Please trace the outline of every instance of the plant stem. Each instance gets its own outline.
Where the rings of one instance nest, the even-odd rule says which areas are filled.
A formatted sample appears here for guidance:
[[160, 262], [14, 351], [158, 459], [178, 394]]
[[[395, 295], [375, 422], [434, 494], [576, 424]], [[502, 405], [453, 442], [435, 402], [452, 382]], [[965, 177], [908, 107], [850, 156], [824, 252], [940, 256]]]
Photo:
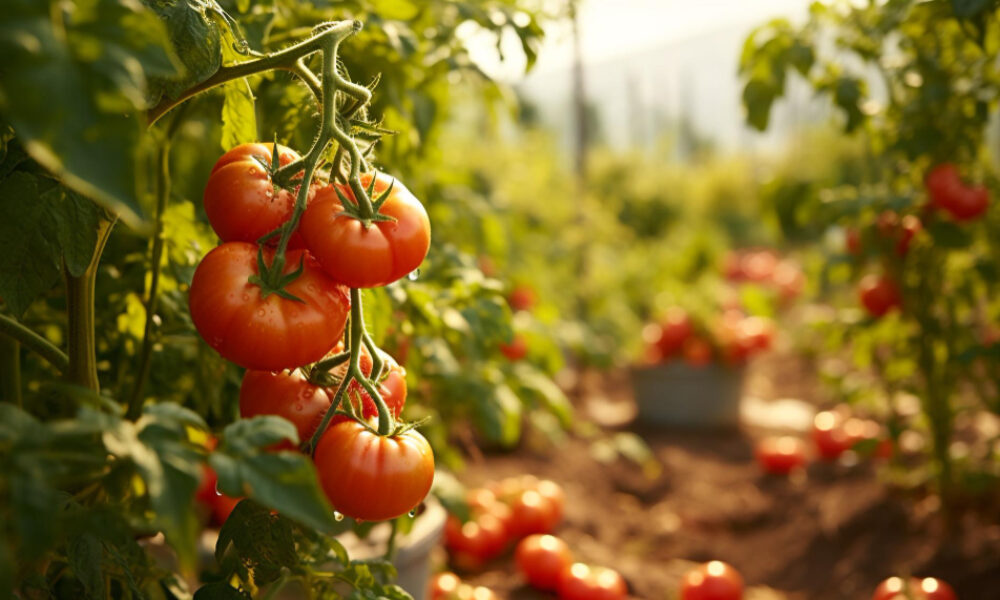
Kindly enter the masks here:
[[15, 339], [4, 337], [0, 339], [0, 401], [10, 402], [22, 407], [21, 386], [20, 351], [20, 343]]
[[390, 523], [391, 528], [389, 537], [387, 541], [386, 551], [383, 557], [386, 560], [391, 561], [394, 557], [398, 533], [398, 518], [396, 519], [392, 519]]
[[158, 287], [160, 278], [162, 257], [165, 244], [163, 228], [163, 213], [170, 194], [171, 185], [169, 164], [170, 140], [179, 120], [179, 112], [161, 143], [157, 157], [158, 171], [156, 194], [156, 204], [154, 216], [154, 235], [150, 255], [150, 282], [144, 302], [145, 312], [145, 320], [142, 345], [140, 352], [139, 365], [132, 394], [129, 400], [126, 418], [133, 420], [139, 418], [142, 408], [144, 387], [151, 368], [152, 352], [154, 344], [154, 331], [155, 319], [158, 302]]
[[351, 20], [332, 23], [308, 39], [265, 57], [236, 64], [220, 67], [218, 71], [206, 80], [182, 92], [174, 98], [166, 99], [148, 111], [147, 118], [150, 125], [179, 104], [199, 93], [233, 80], [269, 70], [282, 69], [295, 71], [295, 65], [299, 59], [321, 49], [324, 42], [330, 36], [338, 36], [342, 39], [355, 32], [360, 30], [362, 25], [360, 21]]
[[66, 273], [68, 325], [68, 353], [69, 363], [65, 375], [69, 381], [95, 392], [100, 390], [96, 364], [94, 309], [94, 294], [96, 277], [101, 256], [116, 220], [101, 218], [98, 227], [98, 240], [90, 264], [79, 278]]
[[0, 333], [5, 337], [15, 340], [44, 359], [61, 373], [65, 373], [69, 367], [69, 357], [49, 341], [12, 318], [5, 315], [0, 315]]

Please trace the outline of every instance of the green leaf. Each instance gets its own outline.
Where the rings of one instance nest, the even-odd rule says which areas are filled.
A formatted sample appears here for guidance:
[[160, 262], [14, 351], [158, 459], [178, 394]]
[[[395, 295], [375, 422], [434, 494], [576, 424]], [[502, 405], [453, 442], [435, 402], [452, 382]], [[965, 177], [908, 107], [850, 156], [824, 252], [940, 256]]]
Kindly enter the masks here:
[[364, 314], [365, 327], [377, 345], [383, 341], [392, 318], [393, 312], [391, 301], [385, 292], [377, 288], [367, 288], [361, 290], [362, 301], [365, 309]]
[[988, 10], [996, 5], [996, 0], [952, 0], [952, 5], [956, 16], [962, 18], [971, 18], [976, 16], [983, 12]]
[[197, 590], [193, 596], [194, 600], [251, 600], [252, 598], [249, 594], [231, 587], [227, 582], [213, 582], [202, 586]]
[[229, 564], [228, 556], [237, 557], [241, 568], [247, 568], [252, 571], [254, 580], [257, 585], [265, 585], [274, 581], [280, 576], [282, 568], [290, 568], [296, 564], [297, 557], [292, 524], [289, 520], [273, 514], [270, 510], [250, 500], [243, 500], [235, 508], [221, 528], [215, 551], [216, 560], [223, 566]]
[[505, 447], [513, 446], [520, 439], [521, 425], [522, 403], [515, 393], [505, 384], [500, 384], [489, 388], [488, 392], [479, 397], [475, 407], [483, 431], [490, 439], [499, 443]]
[[255, 113], [254, 98], [248, 82], [245, 78], [229, 82], [223, 86], [224, 94], [224, 101], [222, 109], [222, 131], [221, 144], [224, 151], [243, 143], [255, 142], [258, 138]]
[[155, 78], [151, 83], [150, 99], [154, 104], [164, 97], [174, 98], [182, 91], [206, 79], [217, 71], [222, 64], [222, 33], [218, 22], [209, 15], [209, 10], [221, 10], [213, 0], [143, 0], [143, 2], [157, 14], [165, 25], [171, 46], [174, 50], [184, 70], [179, 77], [167, 78]]
[[86, 3], [56, 4], [34, 0], [7, 0], [0, 21], [0, 55], [4, 56], [4, 75], [0, 82], [0, 109], [14, 129], [28, 154], [71, 188], [111, 209], [133, 227], [142, 224], [138, 190], [144, 189], [140, 165], [145, 143], [143, 110], [147, 106], [146, 85], [148, 76], [170, 77], [176, 73], [165, 30], [156, 15], [130, 0], [95, 0]]
[[101, 566], [103, 555], [102, 543], [92, 534], [85, 533], [71, 540], [68, 549], [68, 561], [73, 573], [82, 584], [88, 598], [101, 599], [105, 597], [105, 582]]
[[0, 182], [0, 212], [10, 215], [16, 214], [18, 218], [0, 220], [0, 239], [5, 240], [5, 251], [0, 259], [0, 293], [15, 316], [21, 316], [32, 301], [52, 287], [59, 279], [64, 261], [71, 274], [80, 275], [89, 264], [96, 246], [99, 212], [94, 204], [52, 182], [18, 170]]
[[746, 118], [748, 123], [759, 131], [767, 130], [771, 107], [778, 93], [770, 82], [759, 79], [750, 79], [744, 88], [742, 99], [746, 112]]
[[937, 221], [928, 226], [928, 231], [932, 237], [936, 246], [956, 249], [968, 247], [972, 242], [972, 237], [966, 229], [952, 222]]
[[520, 363], [515, 366], [514, 372], [517, 381], [524, 390], [533, 394], [540, 398], [546, 409], [555, 416], [563, 427], [568, 428], [572, 423], [573, 410], [572, 405], [562, 391], [551, 379], [534, 367], [527, 363]]

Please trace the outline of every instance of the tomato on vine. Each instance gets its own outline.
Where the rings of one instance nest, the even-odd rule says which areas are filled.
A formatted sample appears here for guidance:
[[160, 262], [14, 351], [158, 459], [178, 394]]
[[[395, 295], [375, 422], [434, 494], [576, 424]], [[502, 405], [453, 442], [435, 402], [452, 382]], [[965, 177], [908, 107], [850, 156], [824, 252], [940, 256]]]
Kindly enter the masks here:
[[568, 545], [563, 540], [551, 535], [540, 535], [536, 534], [527, 537], [520, 541], [515, 550], [515, 560], [518, 570], [533, 587], [543, 590], [555, 590], [558, 584], [560, 573], [572, 563], [573, 557]]
[[[193, 323], [206, 342], [226, 359], [248, 369], [271, 371], [294, 368], [320, 360], [342, 335], [350, 308], [347, 290], [330, 279], [307, 252], [299, 250], [288, 251], [283, 272], [287, 275], [302, 265], [302, 272], [283, 288], [293, 299], [276, 292], [266, 293], [260, 285], [249, 281], [259, 275], [257, 246], [243, 242], [228, 242], [217, 247], [206, 255], [196, 269], [189, 291], [189, 307]], [[263, 248], [262, 255], [265, 262], [270, 264], [274, 252]]]
[[[378, 350], [384, 362], [383, 378], [378, 382], [376, 389], [394, 418], [398, 418], [404, 408], [407, 396], [406, 370], [402, 367], [388, 354]], [[378, 416], [378, 411], [374, 400], [357, 380], [352, 380], [348, 385], [344, 402], [356, 403], [360, 398], [361, 404], [360, 416], [366, 420]], [[367, 377], [372, 377], [373, 363], [371, 354], [366, 346], [362, 345], [359, 360], [359, 366], [363, 375]], [[331, 374], [338, 379], [346, 376], [348, 367], [346, 363], [331, 370]], [[333, 355], [342, 352], [344, 347], [340, 341], [329, 354]], [[348, 417], [336, 416], [333, 422], [341, 422]]]
[[361, 175], [361, 183], [377, 197], [375, 218], [366, 223], [358, 217], [349, 214], [357, 201], [350, 187], [334, 183], [320, 189], [302, 216], [300, 230], [306, 245], [329, 275], [338, 282], [353, 288], [369, 288], [387, 285], [409, 274], [419, 266], [428, 252], [430, 241], [430, 224], [426, 211], [418, 199], [400, 182], [382, 173]]
[[350, 420], [331, 425], [322, 435], [315, 450], [314, 459], [320, 483], [328, 499], [336, 510], [357, 520], [378, 521], [390, 519], [403, 515], [416, 508], [429, 492], [434, 474], [434, 459], [430, 446], [424, 437], [414, 429], [388, 436], [380, 436], [361, 423]]
[[[232, 148], [220, 157], [214, 166], [205, 188], [203, 199], [206, 215], [212, 228], [223, 242], [238, 241], [256, 243], [259, 239], [277, 229], [292, 216], [296, 199], [295, 192], [274, 186], [269, 170], [272, 162], [273, 143], [245, 143]], [[279, 166], [284, 166], [300, 158], [296, 152], [284, 146], [278, 145]], [[296, 231], [290, 239], [288, 247], [292, 249], [303, 247], [301, 236]], [[278, 242], [278, 236], [274, 236], [267, 241], [273, 245]]]
[[[296, 428], [300, 442], [306, 441], [311, 437], [329, 409], [332, 401], [330, 393], [322, 387], [313, 384], [297, 369], [289, 371], [274, 372], [270, 371], [247, 370], [243, 378], [239, 395], [239, 409], [242, 419], [262, 415], [274, 415], [282, 417], [291, 422]], [[288, 440], [277, 445], [277, 449], [294, 449], [294, 445]]]
[[476, 516], [473, 520], [463, 523], [453, 516], [449, 516], [445, 529], [445, 545], [449, 552], [452, 564], [461, 569], [468, 570], [476, 570], [482, 567], [486, 562], [499, 555], [505, 548], [509, 540], [507, 527], [498, 517], [490, 513], [484, 513]]
[[902, 302], [901, 293], [896, 283], [886, 275], [869, 274], [862, 278], [858, 286], [858, 293], [861, 303], [872, 317], [878, 318], [883, 316], [892, 310], [901, 306]]

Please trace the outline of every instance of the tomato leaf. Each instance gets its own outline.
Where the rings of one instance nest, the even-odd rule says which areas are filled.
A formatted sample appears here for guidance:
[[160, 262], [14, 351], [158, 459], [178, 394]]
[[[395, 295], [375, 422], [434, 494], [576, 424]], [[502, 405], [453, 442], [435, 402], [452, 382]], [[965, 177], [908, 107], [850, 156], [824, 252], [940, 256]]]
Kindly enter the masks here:
[[[29, 155], [75, 190], [113, 210], [132, 226], [140, 225], [142, 210], [137, 200], [143, 187], [138, 166], [145, 143], [142, 111], [146, 106], [146, 84], [148, 76], [173, 77], [177, 72], [164, 27], [155, 14], [128, 0], [99, 0], [83, 5], [54, 5], [33, 0], [6, 1], [0, 24], [0, 54], [5, 58], [4, 76], [0, 82], [0, 110], [10, 122]], [[94, 151], [94, 144], [100, 141], [100, 152]]]
[[72, 539], [69, 545], [67, 558], [74, 575], [82, 583], [87, 598], [100, 599], [106, 597], [105, 580], [101, 568], [103, 553], [101, 542], [92, 533], [85, 533]]
[[222, 131], [221, 144], [224, 151], [243, 143], [254, 142], [257, 138], [257, 129], [253, 94], [246, 79], [238, 79], [224, 85], [224, 101], [222, 109]]
[[160, 77], [152, 79], [149, 94], [152, 105], [164, 97], [171, 98], [175, 97], [183, 90], [206, 79], [217, 71], [222, 64], [222, 34], [218, 22], [209, 15], [209, 10], [223, 10], [212, 0], [174, 0], [165, 1], [142, 0], [145, 4], [159, 16], [166, 28], [170, 43], [184, 69], [178, 77], [166, 78]]
[[220, 565], [228, 566], [227, 556], [237, 556], [239, 561], [238, 569], [249, 569], [258, 585], [265, 585], [274, 581], [280, 576], [282, 568], [290, 568], [296, 564], [297, 556], [293, 534], [293, 527], [290, 521], [251, 500], [243, 500], [237, 505], [221, 528], [215, 551], [216, 559]]
[[0, 260], [0, 293], [15, 316], [21, 316], [32, 301], [52, 287], [59, 279], [64, 261], [67, 269], [73, 275], [81, 275], [89, 264], [96, 246], [99, 211], [93, 203], [45, 178], [40, 178], [28, 173], [17, 171], [0, 182], [0, 213], [17, 214], [19, 218], [0, 220], [0, 235], [7, 243], [6, 250]]

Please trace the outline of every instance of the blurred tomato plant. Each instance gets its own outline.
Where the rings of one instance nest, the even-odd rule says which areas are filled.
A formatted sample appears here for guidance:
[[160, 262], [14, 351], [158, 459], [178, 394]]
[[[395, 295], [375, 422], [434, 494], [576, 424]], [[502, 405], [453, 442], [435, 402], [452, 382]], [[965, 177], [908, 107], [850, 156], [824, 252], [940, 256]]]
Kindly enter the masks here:
[[[784, 199], [774, 207], [787, 238], [818, 240], [814, 273], [825, 296], [839, 308], [824, 321], [827, 374], [849, 400], [870, 402], [884, 416], [894, 437], [914, 426], [928, 433], [932, 469], [899, 471], [902, 481], [912, 485], [933, 481], [947, 501], [967, 492], [996, 489], [996, 446], [989, 433], [977, 431], [983, 413], [1000, 411], [996, 375], [999, 355], [993, 330], [1000, 314], [996, 298], [1000, 252], [997, 240], [999, 214], [989, 206], [997, 185], [989, 126], [1000, 96], [1000, 80], [994, 67], [1000, 47], [1000, 22], [992, 2], [898, 1], [883, 4], [813, 3], [808, 22], [800, 27], [779, 19], [759, 28], [746, 41], [740, 63], [748, 123], [761, 130], [767, 128], [772, 106], [788, 91], [790, 73], [796, 73], [820, 96], [831, 99], [844, 132], [858, 140], [856, 159], [823, 177], [777, 180], [770, 193]], [[906, 398], [917, 398], [919, 411], [911, 410]]]

